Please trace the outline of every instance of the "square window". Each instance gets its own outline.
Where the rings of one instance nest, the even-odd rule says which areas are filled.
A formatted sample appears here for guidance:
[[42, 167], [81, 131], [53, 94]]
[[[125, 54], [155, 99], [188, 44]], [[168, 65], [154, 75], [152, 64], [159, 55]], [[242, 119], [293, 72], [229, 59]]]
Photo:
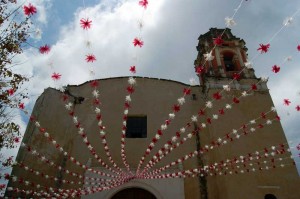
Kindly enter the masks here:
[[147, 138], [147, 116], [128, 116], [127, 121], [126, 138]]

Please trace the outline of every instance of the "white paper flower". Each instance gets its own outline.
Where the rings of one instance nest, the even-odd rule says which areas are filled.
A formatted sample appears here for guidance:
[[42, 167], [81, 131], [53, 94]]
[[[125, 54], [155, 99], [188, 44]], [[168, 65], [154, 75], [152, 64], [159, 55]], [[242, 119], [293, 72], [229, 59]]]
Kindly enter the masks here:
[[248, 95], [247, 91], [243, 91], [242, 94], [243, 97], [246, 97]]
[[227, 109], [231, 109], [233, 107], [229, 104], [226, 104], [225, 107]]
[[244, 63], [246, 68], [250, 69], [253, 68], [252, 61], [251, 63], [248, 59], [247, 62]]
[[100, 114], [101, 110], [97, 107], [95, 109], [95, 113], [98, 114]]
[[251, 124], [255, 124], [257, 122], [255, 120], [251, 120], [250, 122]]
[[293, 18], [291, 17], [286, 18], [283, 22], [283, 25], [286, 26], [288, 26], [292, 24], [293, 20]]
[[180, 105], [182, 105], [186, 102], [185, 101], [184, 97], [182, 97], [177, 100]]
[[160, 135], [158, 134], [156, 134], [155, 137], [158, 141], [160, 139]]
[[40, 28], [36, 28], [36, 30], [34, 32], [34, 38], [38, 40], [41, 39], [42, 35], [42, 30]]
[[78, 119], [75, 115], [73, 118], [73, 122], [76, 124], [78, 124]]
[[93, 76], [91, 77], [95, 76], [95, 72], [92, 67], [90, 70], [89, 68], [89, 72], [90, 76]]
[[166, 124], [162, 124], [164, 125], [161, 125], [161, 130], [166, 130], [167, 129], [167, 125]]
[[206, 104], [207, 109], [208, 108], [212, 108], [213, 105], [211, 101], [207, 101]]
[[206, 128], [206, 124], [204, 123], [201, 124], [202, 128]]
[[87, 40], [86, 42], [85, 40], [85, 44], [87, 48], [90, 48], [92, 44], [91, 41]]
[[136, 80], [132, 77], [129, 77], [128, 82], [130, 85], [135, 85], [136, 84]]
[[276, 112], [276, 108], [275, 107], [271, 107], [271, 111], [274, 112]]
[[67, 110], [71, 110], [71, 108], [73, 105], [70, 101], [69, 103], [65, 105], [65, 107]]
[[228, 27], [232, 27], [236, 25], [236, 22], [232, 19], [234, 18], [226, 17], [225, 20], [225, 25]]
[[180, 131], [181, 133], [185, 133], [186, 129], [185, 128], [181, 128]]
[[231, 90], [230, 86], [228, 85], [223, 85], [223, 89], [228, 92]]
[[218, 115], [217, 114], [213, 114], [213, 119], [216, 119], [214, 120], [218, 119]]
[[263, 82], [267, 82], [268, 81], [268, 77], [261, 77], [261, 81]]
[[125, 98], [125, 101], [130, 102], [131, 100], [130, 94], [129, 96], [128, 94]]
[[203, 55], [205, 59], [205, 61], [211, 61], [215, 58], [214, 57], [212, 54], [212, 50], [211, 52], [203, 54]]
[[194, 78], [190, 78], [189, 81], [191, 86], [193, 86], [197, 84], [196, 80]]
[[292, 56], [289, 56], [285, 58], [285, 61], [288, 62], [292, 61]]
[[177, 137], [175, 136], [172, 137], [172, 142], [176, 142], [177, 141]]
[[250, 131], [253, 132], [257, 129], [254, 128], [250, 128]]
[[35, 122], [35, 126], [39, 128], [40, 127], [40, 123], [39, 122]]
[[169, 116], [170, 119], [174, 119], [175, 118], [175, 114], [174, 113], [170, 113]]
[[237, 130], [235, 129], [233, 129], [232, 132], [233, 134], [237, 134]]
[[197, 122], [197, 116], [193, 115], [191, 118], [191, 119], [193, 122]]
[[272, 122], [271, 120], [267, 120], [266, 123], [267, 124], [269, 125], [273, 123]]
[[92, 93], [95, 98], [98, 98], [99, 96], [100, 95], [98, 90], [94, 90], [93, 93]]

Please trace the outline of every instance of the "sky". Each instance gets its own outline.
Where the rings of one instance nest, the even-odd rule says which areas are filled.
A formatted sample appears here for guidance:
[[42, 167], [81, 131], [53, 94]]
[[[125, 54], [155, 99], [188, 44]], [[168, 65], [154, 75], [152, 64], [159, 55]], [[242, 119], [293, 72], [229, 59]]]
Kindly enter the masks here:
[[[31, 111], [35, 101], [45, 88], [66, 85], [80, 84], [92, 79], [125, 76], [129, 76], [129, 66], [136, 62], [137, 71], [135, 75], [168, 79], [189, 83], [190, 78], [197, 78], [194, 72], [194, 61], [197, 55], [198, 36], [205, 33], [212, 27], [225, 28], [224, 17], [231, 17], [240, 4], [241, 0], [150, 0], [147, 10], [138, 5], [138, 0], [48, 0], [28, 0], [25, 4], [31, 3], [37, 7], [37, 14], [32, 17], [33, 26], [32, 30], [40, 29], [42, 34], [40, 39], [33, 33], [29, 41], [31, 45], [37, 47], [47, 44], [51, 46], [51, 52], [45, 55], [40, 54], [37, 48], [26, 46], [23, 54], [18, 56], [15, 61], [22, 63], [14, 68], [30, 77], [30, 82], [26, 85], [31, 99], [25, 102], [26, 108]], [[231, 28], [234, 35], [244, 39], [248, 48], [248, 56], [252, 61], [257, 77], [269, 77], [268, 86], [275, 105], [282, 120], [282, 124], [288, 140], [293, 142], [290, 146], [294, 146], [300, 143], [299, 122], [300, 113], [295, 110], [296, 105], [300, 105], [300, 55], [296, 48], [300, 41], [300, 11], [300, 1], [264, 0], [249, 0], [242, 3], [234, 18], [236, 25]], [[79, 21], [83, 18], [89, 18], [92, 22], [92, 27], [88, 31], [81, 29]], [[140, 35], [144, 42], [144, 46], [138, 49], [133, 47], [132, 39]], [[270, 43], [270, 51], [265, 54], [258, 54], [257, 49], [262, 44]], [[97, 59], [95, 63], [86, 63], [85, 54], [93, 53]], [[62, 75], [60, 80], [55, 82], [50, 78], [54, 71]], [[25, 132], [27, 120], [23, 117], [19, 117], [20, 126]], [[275, 63], [281, 67], [281, 71], [275, 75], [272, 71], [272, 67]], [[292, 24], [283, 27], [283, 22], [286, 18], [293, 16]], [[282, 101], [287, 98], [292, 102], [290, 106], [284, 106]], [[143, 28], [140, 30], [138, 25], [141, 18], [143, 22]], [[292, 61], [283, 62], [288, 56], [292, 56]], [[87, 41], [92, 42], [90, 47], [85, 46]], [[95, 75], [91, 76], [90, 69], [94, 69]]]

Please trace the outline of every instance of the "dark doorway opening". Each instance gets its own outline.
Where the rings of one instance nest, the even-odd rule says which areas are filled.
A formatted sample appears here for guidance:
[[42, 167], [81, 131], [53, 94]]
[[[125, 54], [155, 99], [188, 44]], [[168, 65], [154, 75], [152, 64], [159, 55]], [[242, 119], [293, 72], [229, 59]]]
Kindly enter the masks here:
[[114, 195], [111, 199], [156, 199], [156, 197], [151, 193], [143, 189], [139, 188], [128, 188], [123, 190], [122, 190]]
[[265, 199], [277, 199], [277, 197], [275, 195], [271, 194], [266, 194], [264, 198]]

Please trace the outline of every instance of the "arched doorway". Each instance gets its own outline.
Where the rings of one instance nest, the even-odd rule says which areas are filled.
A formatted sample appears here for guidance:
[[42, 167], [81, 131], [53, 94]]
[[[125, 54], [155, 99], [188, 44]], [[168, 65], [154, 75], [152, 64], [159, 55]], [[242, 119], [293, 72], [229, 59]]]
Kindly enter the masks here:
[[126, 188], [128, 189], [124, 189], [118, 192], [111, 197], [111, 199], [157, 199], [153, 194], [148, 191], [144, 190], [146, 189], [136, 188]]
[[271, 194], [266, 194], [264, 198], [265, 199], [277, 199], [275, 195]]

